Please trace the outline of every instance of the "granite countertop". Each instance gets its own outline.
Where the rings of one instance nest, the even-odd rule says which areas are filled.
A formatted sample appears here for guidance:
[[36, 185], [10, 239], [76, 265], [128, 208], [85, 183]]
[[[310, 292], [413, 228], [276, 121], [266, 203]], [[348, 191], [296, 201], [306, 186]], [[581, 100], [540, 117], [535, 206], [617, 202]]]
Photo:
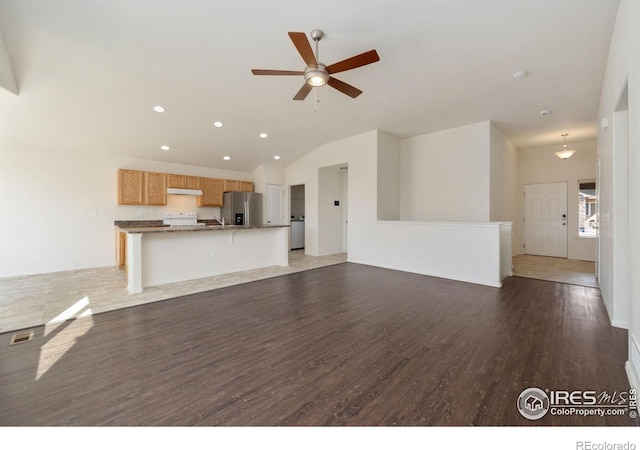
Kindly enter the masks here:
[[278, 228], [289, 227], [289, 225], [276, 225], [262, 224], [264, 225], [248, 226], [224, 225], [186, 226], [175, 226], [175, 227], [163, 225], [141, 226], [119, 226], [120, 231], [128, 233], [157, 233], [174, 232], [197, 231], [231, 231], [251, 229]]

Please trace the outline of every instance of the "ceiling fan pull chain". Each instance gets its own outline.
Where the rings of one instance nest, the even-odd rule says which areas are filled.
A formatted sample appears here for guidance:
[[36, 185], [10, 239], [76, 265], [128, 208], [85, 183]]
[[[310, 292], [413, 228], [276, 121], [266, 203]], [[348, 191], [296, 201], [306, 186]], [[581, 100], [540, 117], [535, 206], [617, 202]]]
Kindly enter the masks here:
[[317, 88], [314, 88], [314, 112], [317, 112], [317, 105], [318, 101], [317, 96]]

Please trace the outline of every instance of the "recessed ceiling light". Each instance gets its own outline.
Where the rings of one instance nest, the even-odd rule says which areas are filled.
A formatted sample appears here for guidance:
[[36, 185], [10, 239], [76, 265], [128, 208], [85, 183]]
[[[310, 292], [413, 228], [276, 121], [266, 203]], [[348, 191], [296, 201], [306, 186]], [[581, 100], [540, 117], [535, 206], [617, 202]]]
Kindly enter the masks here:
[[160, 149], [166, 151], [170, 150], [170, 147], [166, 145], [163, 145], [159, 148], [162, 148]]
[[223, 125], [223, 123], [219, 121], [215, 121], [217, 122], [214, 122], [214, 126], [217, 127], [222, 127]]
[[513, 75], [513, 78], [518, 80], [523, 78], [527, 76], [528, 75], [527, 72], [526, 72], [522, 70], [518, 70], [520, 71], [516, 71]]
[[260, 133], [260, 138], [264, 138], [263, 139], [268, 137], [267, 133]]
[[273, 157], [275, 160], [279, 160], [280, 158], [281, 157], [277, 155]]
[[226, 160], [230, 160], [231, 159], [230, 156], [224, 156], [223, 159]]
[[159, 105], [153, 107], [154, 111], [158, 112], [160, 113], [165, 112], [165, 108]]

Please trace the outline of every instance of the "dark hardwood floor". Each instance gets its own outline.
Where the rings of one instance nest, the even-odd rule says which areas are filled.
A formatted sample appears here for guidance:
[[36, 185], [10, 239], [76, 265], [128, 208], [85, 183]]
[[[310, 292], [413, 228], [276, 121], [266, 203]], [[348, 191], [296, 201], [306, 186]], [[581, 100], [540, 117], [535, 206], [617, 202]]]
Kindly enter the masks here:
[[598, 289], [513, 277], [500, 289], [347, 263], [100, 314], [47, 328], [36, 328], [34, 341], [9, 346], [10, 333], [0, 335], [0, 426], [257, 426], [306, 425], [320, 426], [509, 425], [634, 425], [628, 417], [546, 416], [534, 422], [523, 418], [516, 409], [517, 396], [527, 387], [556, 390], [628, 391], [629, 385], [625, 373], [627, 332], [610, 326]]

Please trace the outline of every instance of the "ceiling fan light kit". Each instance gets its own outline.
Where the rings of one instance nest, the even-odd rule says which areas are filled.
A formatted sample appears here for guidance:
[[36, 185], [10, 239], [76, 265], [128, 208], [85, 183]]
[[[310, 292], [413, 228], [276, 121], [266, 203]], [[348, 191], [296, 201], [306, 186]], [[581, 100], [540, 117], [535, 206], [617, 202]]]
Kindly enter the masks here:
[[353, 69], [379, 61], [379, 57], [375, 49], [327, 66], [318, 61], [318, 44], [324, 35], [321, 30], [315, 29], [309, 34], [316, 45], [315, 54], [305, 34], [301, 32], [289, 32], [288, 35], [306, 64], [305, 71], [258, 69], [252, 69], [253, 75], [304, 75], [305, 82], [293, 99], [298, 100], [304, 100], [313, 88], [327, 85], [355, 99], [362, 91], [332, 76], [333, 74]]
[[304, 77], [307, 83], [314, 87], [318, 87], [323, 86], [327, 83], [330, 77], [326, 70], [326, 66], [322, 63], [318, 63], [318, 68], [308, 68], [305, 70]]

